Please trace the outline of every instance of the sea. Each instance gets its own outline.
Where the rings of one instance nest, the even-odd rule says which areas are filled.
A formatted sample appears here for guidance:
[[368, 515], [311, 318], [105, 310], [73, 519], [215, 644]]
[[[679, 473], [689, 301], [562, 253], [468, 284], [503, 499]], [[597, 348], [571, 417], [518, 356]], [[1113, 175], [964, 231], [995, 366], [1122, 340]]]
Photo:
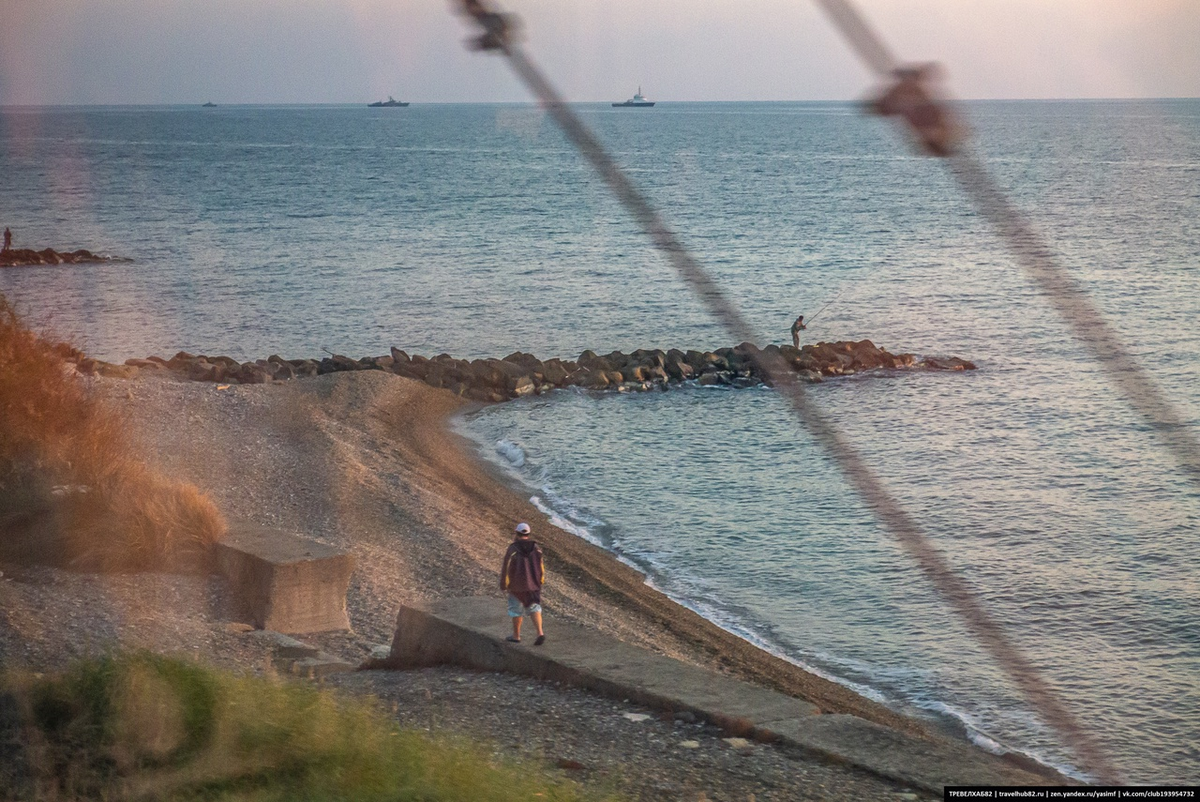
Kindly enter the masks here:
[[[1200, 782], [1200, 494], [1143, 420], [1133, 413], [938, 161], [915, 153], [889, 120], [864, 115], [856, 102], [661, 103], [649, 110], [580, 103], [575, 109], [750, 322], [761, 344], [787, 342], [793, 317], [807, 315], [806, 342], [868, 339], [894, 353], [958, 356], [978, 364], [976, 372], [877, 372], [810, 386], [812, 401], [835, 422], [1131, 783]], [[354, 106], [0, 107], [0, 225], [12, 228], [15, 247], [87, 248], [133, 261], [0, 270], [0, 290], [32, 325], [109, 361], [184, 351], [245, 358], [385, 355], [391, 346], [428, 356], [501, 357], [518, 350], [546, 358], [642, 348], [712, 349], [734, 344], [536, 104], [414, 105], [403, 109]], [[555, 522], [642, 570], [653, 586], [754, 644], [906, 713], [926, 717], [991, 750], [1015, 750], [1082, 779], [1076, 758], [979, 646], [773, 390], [682, 387], [665, 392], [614, 394], [559, 391], [474, 411], [457, 424]], [[979, 158], [1196, 433], [1200, 418], [1200, 100], [994, 101], [961, 103]]]

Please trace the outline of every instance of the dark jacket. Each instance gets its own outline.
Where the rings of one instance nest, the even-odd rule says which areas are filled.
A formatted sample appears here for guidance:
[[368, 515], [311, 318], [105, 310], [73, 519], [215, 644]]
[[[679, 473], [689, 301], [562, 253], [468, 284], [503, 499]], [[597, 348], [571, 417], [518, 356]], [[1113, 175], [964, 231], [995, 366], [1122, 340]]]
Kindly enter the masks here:
[[501, 589], [516, 593], [539, 590], [542, 586], [544, 578], [544, 570], [541, 550], [536, 542], [528, 538], [520, 538], [511, 543], [506, 552], [503, 560], [500, 579]]

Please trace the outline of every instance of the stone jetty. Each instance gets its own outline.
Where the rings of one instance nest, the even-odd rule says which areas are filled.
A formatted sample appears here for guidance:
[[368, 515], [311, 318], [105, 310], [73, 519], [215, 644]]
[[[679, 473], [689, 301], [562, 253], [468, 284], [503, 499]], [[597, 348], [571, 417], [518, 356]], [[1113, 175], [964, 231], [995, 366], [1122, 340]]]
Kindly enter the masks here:
[[[404, 376], [476, 401], [497, 402], [576, 386], [585, 390], [627, 392], [661, 390], [686, 383], [704, 386], [750, 387], [764, 383], [757, 366], [758, 346], [748, 343], [713, 351], [638, 349], [628, 354], [616, 351], [601, 356], [588, 349], [575, 360], [543, 359], [519, 351], [500, 359], [458, 359], [448, 354], [426, 357], [393, 347], [389, 355], [355, 359], [340, 354], [318, 359], [285, 359], [277, 355], [251, 362], [239, 362], [229, 357], [197, 355], [181, 352], [167, 360], [157, 356], [128, 360], [121, 365], [98, 361], [70, 348], [63, 352], [82, 374], [132, 378], [142, 371], [171, 371], [196, 381], [251, 384], [295, 379], [345, 371], [380, 370]], [[801, 347], [769, 345], [763, 351], [774, 351], [807, 383], [872, 371], [924, 370], [958, 371], [975, 369], [975, 364], [956, 357], [920, 357], [906, 353], [894, 355], [866, 340], [855, 342], [818, 343]]]
[[15, 267], [110, 262], [124, 262], [132, 260], [124, 258], [97, 254], [85, 249], [80, 249], [68, 252], [61, 252], [48, 248], [39, 251], [30, 249], [11, 249], [0, 251], [0, 267]]

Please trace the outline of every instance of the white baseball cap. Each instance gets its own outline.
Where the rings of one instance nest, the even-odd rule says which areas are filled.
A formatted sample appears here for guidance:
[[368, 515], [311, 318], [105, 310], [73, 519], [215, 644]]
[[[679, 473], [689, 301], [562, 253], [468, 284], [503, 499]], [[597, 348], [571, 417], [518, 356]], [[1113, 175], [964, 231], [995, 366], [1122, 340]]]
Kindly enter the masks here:
[[528, 534], [532, 531], [528, 523], [522, 522], [517, 524], [515, 528], [515, 532], [519, 534]]

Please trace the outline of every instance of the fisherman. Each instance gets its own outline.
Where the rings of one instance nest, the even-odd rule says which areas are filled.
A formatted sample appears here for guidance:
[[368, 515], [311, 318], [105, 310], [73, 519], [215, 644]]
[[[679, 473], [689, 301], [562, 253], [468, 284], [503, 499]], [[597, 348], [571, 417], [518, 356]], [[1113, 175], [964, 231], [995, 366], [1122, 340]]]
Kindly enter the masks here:
[[3, 245], [0, 249], [0, 252], [8, 252], [11, 248], [12, 238], [12, 234], [9, 228], [6, 227], [3, 234]]
[[791, 334], [794, 347], [799, 348], [800, 341], [799, 332], [806, 329], [803, 315], [799, 315], [791, 326]]

